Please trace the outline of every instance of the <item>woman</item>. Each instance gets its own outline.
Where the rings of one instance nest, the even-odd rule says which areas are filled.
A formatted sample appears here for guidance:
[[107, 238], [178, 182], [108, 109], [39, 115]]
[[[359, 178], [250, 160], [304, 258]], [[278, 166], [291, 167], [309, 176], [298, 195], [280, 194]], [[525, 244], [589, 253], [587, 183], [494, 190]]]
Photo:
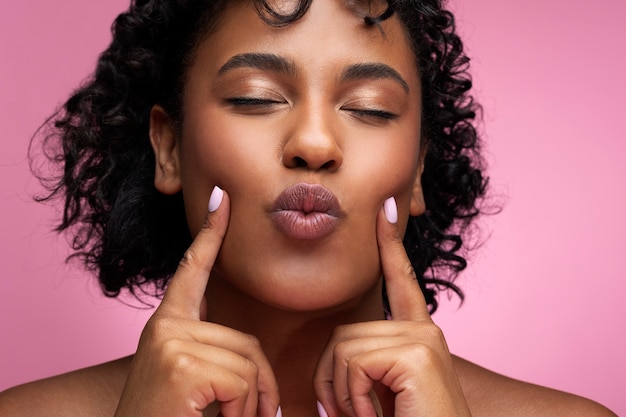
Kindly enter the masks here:
[[459, 254], [462, 232], [476, 214], [485, 188], [472, 121], [475, 108], [467, 94], [470, 84], [464, 73], [465, 59], [449, 15], [435, 2], [385, 4], [316, 0], [309, 4], [230, 2], [192, 3], [139, 2], [117, 21], [114, 43], [102, 57], [93, 82], [76, 93], [56, 122], [64, 144], [65, 176], [51, 191], [67, 195], [62, 229], [79, 225], [75, 246], [88, 265], [97, 268], [104, 290], [115, 295], [123, 287], [161, 289], [172, 274], [163, 302], [144, 330], [136, 356], [18, 388], [5, 394], [0, 403], [2, 415], [218, 415], [419, 415], [613, 415], [608, 410], [580, 398], [507, 379], [450, 355], [443, 336], [427, 314], [437, 306], [430, 283], [455, 288], [440, 272], [462, 270], [465, 261]]

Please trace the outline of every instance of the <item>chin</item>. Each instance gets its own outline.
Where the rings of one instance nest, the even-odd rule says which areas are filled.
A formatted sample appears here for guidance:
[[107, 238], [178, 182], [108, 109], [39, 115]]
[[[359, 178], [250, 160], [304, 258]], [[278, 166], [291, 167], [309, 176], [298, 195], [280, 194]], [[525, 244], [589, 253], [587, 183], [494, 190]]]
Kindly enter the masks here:
[[359, 245], [348, 245], [346, 235], [334, 234], [321, 241], [312, 242], [282, 239], [269, 234], [272, 239], [266, 239], [261, 242], [246, 243], [250, 238], [245, 236], [233, 236], [235, 230], [230, 230], [218, 258], [216, 266], [221, 281], [229, 286], [233, 296], [245, 298], [285, 311], [310, 312], [349, 308], [364, 302], [382, 304], [380, 263], [374, 234], [370, 234], [358, 236]]
[[375, 277], [357, 282], [337, 276], [326, 275], [325, 279], [320, 279], [318, 275], [314, 278], [292, 277], [287, 280], [275, 280], [270, 283], [266, 282], [262, 285], [252, 289], [248, 294], [263, 303], [278, 309], [293, 312], [318, 312], [339, 311], [357, 308], [365, 303], [381, 302], [382, 297], [380, 279]]

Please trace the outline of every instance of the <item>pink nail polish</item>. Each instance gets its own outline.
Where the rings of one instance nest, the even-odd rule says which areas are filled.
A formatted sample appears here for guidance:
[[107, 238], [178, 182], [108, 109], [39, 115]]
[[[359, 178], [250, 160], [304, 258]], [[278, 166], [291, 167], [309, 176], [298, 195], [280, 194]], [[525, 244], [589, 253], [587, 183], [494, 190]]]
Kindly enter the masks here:
[[318, 413], [320, 417], [328, 417], [328, 415], [325, 409], [322, 404], [318, 401], [317, 402], [317, 407]]
[[394, 197], [390, 197], [385, 201], [384, 206], [384, 212], [386, 217], [388, 221], [389, 222], [393, 224], [397, 223], [398, 219], [397, 207], [396, 202]]
[[223, 197], [224, 194], [222, 189], [217, 186], [216, 185], [213, 189], [209, 200], [208, 209], [209, 212], [213, 212], [217, 210], [221, 204]]
[[282, 410], [280, 406], [279, 405], [276, 415], [276, 417], [282, 417]]

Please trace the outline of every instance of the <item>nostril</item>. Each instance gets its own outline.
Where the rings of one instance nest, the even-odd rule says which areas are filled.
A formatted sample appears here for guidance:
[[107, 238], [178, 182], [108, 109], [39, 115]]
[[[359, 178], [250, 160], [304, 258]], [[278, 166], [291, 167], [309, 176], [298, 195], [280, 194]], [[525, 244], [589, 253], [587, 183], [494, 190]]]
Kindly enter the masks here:
[[334, 167], [335, 163], [335, 161], [333, 160], [329, 160], [331, 161], [328, 161], [321, 166], [320, 169], [325, 170], [331, 169]]
[[302, 167], [307, 167], [307, 163], [303, 158], [299, 157], [295, 157], [294, 159], [294, 163], [295, 167], [304, 168]]
[[[291, 167], [294, 168], [309, 168], [316, 169], [312, 166], [309, 166], [309, 165], [305, 159], [301, 157], [294, 157], [292, 160], [293, 163]], [[317, 168], [317, 169], [322, 170], [329, 170], [333, 168], [336, 164], [335, 160], [329, 160]]]

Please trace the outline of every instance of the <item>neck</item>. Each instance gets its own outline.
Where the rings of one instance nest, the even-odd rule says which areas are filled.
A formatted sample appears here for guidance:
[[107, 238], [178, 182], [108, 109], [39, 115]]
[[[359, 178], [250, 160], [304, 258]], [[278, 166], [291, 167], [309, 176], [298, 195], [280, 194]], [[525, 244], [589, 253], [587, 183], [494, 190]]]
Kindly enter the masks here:
[[291, 311], [268, 305], [241, 292], [224, 281], [211, 279], [207, 294], [208, 309], [207, 320], [227, 326], [258, 338], [263, 350], [271, 365], [278, 383], [284, 415], [317, 416], [315, 395], [312, 382], [317, 363], [334, 329], [340, 325], [365, 321], [380, 320], [384, 318], [381, 295], [381, 281], [358, 299], [351, 300], [339, 306], [316, 311]]

